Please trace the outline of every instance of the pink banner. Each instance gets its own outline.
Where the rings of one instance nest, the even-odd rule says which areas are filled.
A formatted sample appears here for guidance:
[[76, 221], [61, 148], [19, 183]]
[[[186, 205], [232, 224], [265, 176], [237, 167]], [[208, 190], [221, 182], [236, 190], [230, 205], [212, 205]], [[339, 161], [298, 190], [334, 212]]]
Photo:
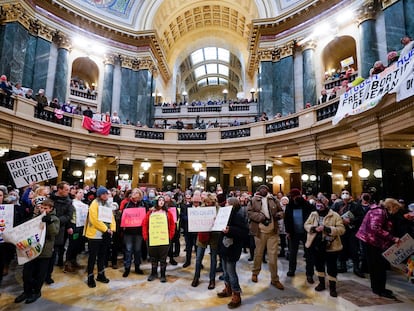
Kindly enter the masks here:
[[110, 122], [106, 122], [94, 120], [86, 116], [83, 116], [82, 125], [84, 128], [92, 132], [95, 132], [104, 135], [109, 135], [110, 130], [111, 128], [111, 124]]
[[145, 217], [146, 213], [146, 211], [145, 207], [140, 207], [138, 208], [127, 208], [123, 210], [122, 214], [121, 223], [121, 227], [138, 227], [142, 226], [142, 222]]

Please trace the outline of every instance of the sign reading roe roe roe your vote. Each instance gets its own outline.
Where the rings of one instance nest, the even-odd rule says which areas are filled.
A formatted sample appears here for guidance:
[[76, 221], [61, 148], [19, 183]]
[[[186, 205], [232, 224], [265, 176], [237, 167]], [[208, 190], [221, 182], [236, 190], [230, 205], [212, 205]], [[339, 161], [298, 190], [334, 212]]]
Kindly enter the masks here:
[[57, 177], [58, 175], [52, 158], [49, 152], [44, 152], [30, 156], [21, 158], [14, 160], [8, 161], [7, 165], [14, 182], [17, 188], [20, 188], [30, 184], [32, 182], [39, 182]]

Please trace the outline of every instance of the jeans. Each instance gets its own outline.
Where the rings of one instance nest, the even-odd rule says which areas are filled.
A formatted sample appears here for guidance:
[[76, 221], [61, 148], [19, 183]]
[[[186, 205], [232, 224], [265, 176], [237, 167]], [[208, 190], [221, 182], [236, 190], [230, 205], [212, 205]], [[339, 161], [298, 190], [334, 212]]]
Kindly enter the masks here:
[[238, 277], [236, 270], [236, 266], [237, 262], [233, 261], [229, 261], [226, 259], [222, 257], [222, 265], [224, 273], [224, 282], [229, 283], [233, 292], [240, 292], [241, 290]]
[[[294, 272], [296, 271], [297, 263], [297, 256], [300, 242], [302, 242], [305, 246], [307, 235], [306, 233], [302, 233], [300, 234], [292, 234], [290, 235], [289, 252], [289, 271]], [[313, 276], [314, 274], [314, 262], [313, 257], [310, 253], [309, 249], [304, 246], [305, 261], [306, 265], [306, 276]]]
[[[210, 271], [209, 276], [210, 280], [215, 280], [216, 273], [217, 259], [217, 250], [215, 249], [210, 248]], [[202, 261], [205, 253], [206, 248], [200, 247], [201, 246], [197, 247], [196, 257], [195, 276], [195, 277], [200, 278], [201, 266]]]
[[134, 262], [136, 266], [139, 266], [141, 262], [141, 252], [143, 237], [140, 235], [135, 235], [125, 234], [124, 237], [125, 248], [124, 261], [124, 267], [126, 268], [130, 268], [131, 266], [132, 258], [132, 254], [134, 254]]

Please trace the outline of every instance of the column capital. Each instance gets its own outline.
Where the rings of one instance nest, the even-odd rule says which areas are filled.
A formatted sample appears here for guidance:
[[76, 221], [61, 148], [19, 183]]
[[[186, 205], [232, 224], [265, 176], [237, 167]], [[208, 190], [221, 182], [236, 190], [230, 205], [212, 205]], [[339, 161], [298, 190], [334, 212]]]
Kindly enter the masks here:
[[364, 2], [364, 4], [358, 9], [357, 14], [358, 25], [365, 21], [375, 19], [377, 14], [378, 9], [378, 5], [372, 0], [368, 0]]
[[115, 65], [115, 64], [117, 57], [116, 55], [112, 54], [106, 54], [104, 55], [104, 59], [103, 61], [104, 65]]
[[57, 30], [52, 33], [52, 41], [57, 45], [59, 49], [63, 49], [70, 50], [71, 46], [71, 41], [69, 37], [58, 30]]
[[314, 40], [310, 40], [308, 41], [307, 41], [300, 46], [302, 52], [304, 52], [306, 50], [310, 49], [315, 50], [317, 46], [317, 42]]
[[127, 56], [119, 55], [119, 59], [120, 61], [121, 67], [131, 69], [133, 69], [134, 60], [136, 59]]
[[296, 42], [293, 40], [292, 40], [288, 42], [287, 43], [280, 47], [280, 58], [284, 58], [290, 56], [292, 56], [295, 50]]
[[258, 52], [258, 59], [261, 61], [276, 61], [280, 60], [281, 53], [281, 49], [279, 48], [268, 48], [264, 49], [260, 49]]

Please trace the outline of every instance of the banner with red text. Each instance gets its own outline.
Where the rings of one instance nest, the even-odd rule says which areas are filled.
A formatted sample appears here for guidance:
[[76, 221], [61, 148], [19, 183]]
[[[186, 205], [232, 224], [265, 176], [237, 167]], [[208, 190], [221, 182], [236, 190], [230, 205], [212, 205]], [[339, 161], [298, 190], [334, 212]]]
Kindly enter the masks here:
[[98, 133], [104, 135], [109, 135], [111, 126], [111, 122], [106, 122], [95, 120], [92, 119], [86, 116], [83, 116], [82, 122], [82, 126], [86, 129], [92, 132]]
[[40, 255], [43, 249], [45, 243], [46, 227], [45, 223], [42, 222], [42, 217], [45, 215], [43, 214], [11, 229], [6, 231], [3, 235], [4, 241], [14, 244], [16, 248], [18, 263], [20, 266], [34, 259]]

